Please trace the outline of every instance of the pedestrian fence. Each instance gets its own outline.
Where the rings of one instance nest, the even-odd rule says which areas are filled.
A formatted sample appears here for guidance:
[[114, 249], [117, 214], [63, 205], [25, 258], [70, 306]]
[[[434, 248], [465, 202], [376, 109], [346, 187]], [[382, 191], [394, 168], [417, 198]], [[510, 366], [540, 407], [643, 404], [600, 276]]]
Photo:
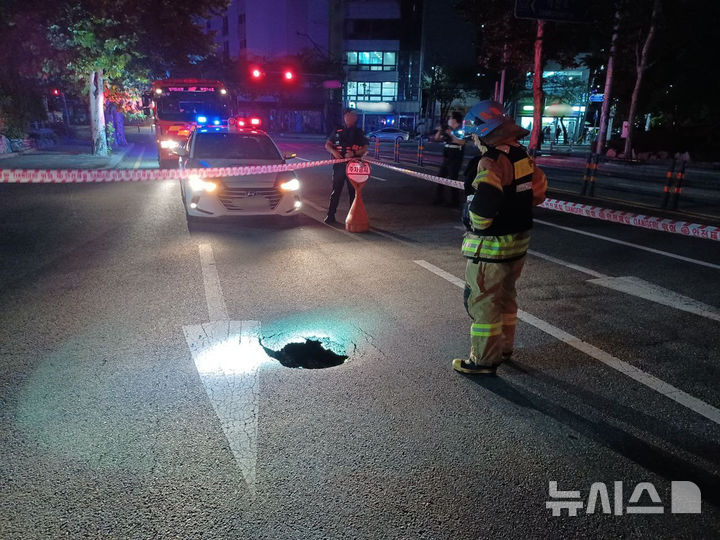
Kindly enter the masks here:
[[[658, 171], [658, 166], [651, 167], [652, 171], [639, 174], [633, 170], [633, 164], [620, 164], [629, 168], [622, 170], [613, 170], [615, 166], [612, 161], [602, 162], [600, 154], [591, 153], [587, 157], [584, 169], [561, 167], [570, 173], [577, 171], [576, 179], [568, 178], [564, 181], [580, 186], [578, 193], [585, 197], [597, 197], [597, 189], [601, 190], [601, 195], [610, 191], [616, 197], [623, 193], [629, 193], [635, 196], [640, 196], [643, 202], [665, 209], [678, 210], [683, 200], [686, 207], [694, 205], [706, 205], [710, 202], [700, 193], [685, 193], [683, 188], [687, 187], [686, 162], [674, 160], [664, 178]], [[439, 168], [442, 162], [442, 148], [428, 148], [428, 139], [418, 138], [417, 142], [389, 141], [374, 140], [371, 144], [371, 155], [378, 160], [432, 168]], [[705, 189], [713, 193], [712, 201], [716, 199], [720, 205], [720, 178], [715, 181], [704, 181], [696, 175], [690, 187]], [[465, 164], [476, 154], [474, 148], [465, 152], [466, 159]], [[552, 168], [551, 164], [545, 164], [541, 161], [540, 166]], [[603, 180], [610, 177], [614, 178], [613, 182]], [[631, 186], [623, 181], [632, 182]]]
[[[36, 169], [0, 169], [0, 184], [91, 183], [152, 181], [163, 180], [175, 180], [193, 175], [203, 178], [213, 178], [293, 171], [347, 162], [351, 160], [347, 158], [272, 165], [189, 169], [103, 169], [99, 170], [77, 169], [42, 170]], [[547, 209], [649, 229], [674, 233], [694, 237], [720, 241], [720, 227], [680, 221], [625, 212], [554, 199], [548, 199], [539, 206]], [[374, 165], [427, 181], [464, 190], [463, 182], [405, 168], [396, 163], [388, 163], [375, 158], [364, 158]], [[672, 191], [672, 195], [679, 194], [684, 173], [684, 168], [681, 164], [677, 172], [673, 171], [674, 184], [667, 183], [668, 192]]]

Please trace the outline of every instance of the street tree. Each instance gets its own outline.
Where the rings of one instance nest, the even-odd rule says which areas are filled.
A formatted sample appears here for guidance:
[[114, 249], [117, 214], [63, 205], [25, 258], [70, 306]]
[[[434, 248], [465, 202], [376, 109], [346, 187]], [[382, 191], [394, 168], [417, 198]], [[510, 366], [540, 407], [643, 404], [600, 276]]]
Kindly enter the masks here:
[[[604, 23], [604, 3], [599, 0], [590, 1], [588, 8], [593, 25], [516, 18], [514, 14], [515, 1], [511, 0], [487, 0], [481, 3], [474, 0], [457, 0], [455, 6], [466, 18], [475, 24], [479, 34], [480, 52], [479, 63], [488, 68], [497, 70], [501, 73], [500, 80], [515, 88], [524, 89], [526, 79], [525, 74], [529, 72], [533, 74], [532, 87], [534, 110], [530, 149], [539, 149], [541, 124], [545, 102], [542, 77], [546, 59], [551, 59], [567, 67], [576, 66], [578, 53], [593, 50], [593, 42]], [[504, 97], [504, 92], [498, 91], [495, 98]]]
[[632, 144], [635, 116], [638, 104], [638, 99], [644, 76], [649, 64], [650, 49], [652, 45], [654, 37], [657, 31], [659, 22], [661, 7], [661, 0], [653, 0], [650, 9], [649, 17], [647, 17], [648, 23], [646, 28], [637, 27], [634, 32], [634, 44], [635, 72], [636, 76], [629, 106], [627, 135], [625, 143], [624, 154], [627, 160], [632, 157]]
[[92, 14], [78, 5], [71, 6], [67, 5], [57, 24], [51, 24], [49, 30], [51, 42], [65, 60], [65, 67], [76, 82], [83, 86], [89, 98], [90, 126], [93, 155], [104, 156], [108, 154], [104, 114], [104, 99], [106, 78], [119, 79], [123, 77], [127, 66], [134, 52], [133, 45], [136, 38], [131, 34], [126, 34], [115, 19]]

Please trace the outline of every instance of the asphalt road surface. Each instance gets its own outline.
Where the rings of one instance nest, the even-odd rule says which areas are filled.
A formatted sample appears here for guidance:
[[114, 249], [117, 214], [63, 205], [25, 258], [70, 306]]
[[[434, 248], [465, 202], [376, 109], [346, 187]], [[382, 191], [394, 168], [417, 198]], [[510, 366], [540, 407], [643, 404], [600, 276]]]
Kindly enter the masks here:
[[[358, 235], [322, 223], [330, 186], [329, 167], [299, 170], [306, 204], [299, 220], [249, 218], [187, 226], [176, 181], [98, 185], [2, 185], [0, 193], [0, 537], [356, 539], [599, 538], [711, 538], [720, 534], [720, 292], [718, 243], [540, 210], [519, 291], [521, 314], [515, 357], [490, 378], [461, 376], [450, 368], [450, 360], [468, 353], [470, 321], [461, 303], [464, 261], [460, 255], [459, 209], [431, 206], [434, 185], [376, 167], [364, 193], [372, 230]], [[311, 337], [350, 359], [340, 366], [318, 370], [286, 368], [262, 350]], [[140, 135], [119, 167], [157, 167], [151, 139]], [[326, 159], [321, 142], [282, 142], [304, 160]], [[557, 501], [575, 502], [575, 510], [552, 511]], [[698, 486], [703, 501], [698, 509], [693, 486]], [[348, 209], [344, 196], [338, 218]]]

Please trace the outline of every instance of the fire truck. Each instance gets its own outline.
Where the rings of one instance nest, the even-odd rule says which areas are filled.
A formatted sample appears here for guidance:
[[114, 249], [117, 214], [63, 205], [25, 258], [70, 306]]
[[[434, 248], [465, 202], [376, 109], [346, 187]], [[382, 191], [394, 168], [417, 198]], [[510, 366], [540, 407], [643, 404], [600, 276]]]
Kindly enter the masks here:
[[165, 79], [155, 81], [152, 86], [152, 98], [150, 106], [153, 114], [159, 164], [160, 168], [173, 168], [177, 166], [177, 156], [173, 151], [183, 145], [197, 125], [227, 125], [227, 120], [232, 114], [232, 101], [230, 93], [222, 82], [217, 80], [191, 79]]

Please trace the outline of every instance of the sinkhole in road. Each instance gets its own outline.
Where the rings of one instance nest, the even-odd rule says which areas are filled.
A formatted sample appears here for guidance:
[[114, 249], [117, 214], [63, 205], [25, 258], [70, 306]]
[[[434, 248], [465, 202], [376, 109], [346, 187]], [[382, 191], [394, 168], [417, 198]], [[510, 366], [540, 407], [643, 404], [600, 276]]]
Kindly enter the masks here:
[[274, 350], [267, 347], [260, 343], [266, 354], [275, 359], [282, 365], [289, 368], [320, 369], [338, 366], [346, 362], [349, 356], [337, 354], [333, 351], [326, 348], [321, 341], [309, 338], [301, 342], [295, 342], [289, 343], [278, 350]]

